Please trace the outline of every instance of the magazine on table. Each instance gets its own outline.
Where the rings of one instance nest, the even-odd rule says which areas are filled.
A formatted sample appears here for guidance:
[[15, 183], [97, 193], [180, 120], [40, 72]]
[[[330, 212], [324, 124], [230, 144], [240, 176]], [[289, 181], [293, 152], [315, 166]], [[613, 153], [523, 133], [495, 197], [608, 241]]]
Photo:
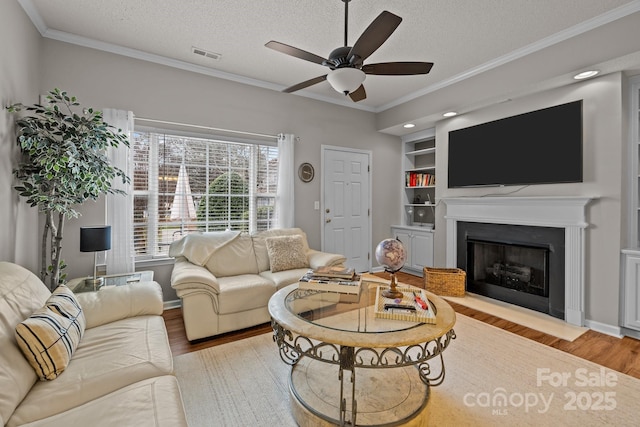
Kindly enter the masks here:
[[300, 278], [299, 283], [299, 288], [302, 289], [318, 290], [332, 292], [352, 294], [359, 294], [361, 289], [361, 281], [360, 276], [356, 275], [350, 280], [324, 276], [315, 276], [313, 270], [309, 270], [305, 275]]

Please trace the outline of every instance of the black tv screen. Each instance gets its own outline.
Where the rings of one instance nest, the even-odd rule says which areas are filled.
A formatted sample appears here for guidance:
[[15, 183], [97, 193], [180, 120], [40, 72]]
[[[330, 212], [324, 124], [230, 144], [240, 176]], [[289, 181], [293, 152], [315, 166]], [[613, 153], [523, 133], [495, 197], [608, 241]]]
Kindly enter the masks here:
[[583, 178], [582, 131], [582, 100], [547, 108], [449, 132], [448, 169], [448, 187], [453, 188], [477, 186], [495, 186], [582, 182]]

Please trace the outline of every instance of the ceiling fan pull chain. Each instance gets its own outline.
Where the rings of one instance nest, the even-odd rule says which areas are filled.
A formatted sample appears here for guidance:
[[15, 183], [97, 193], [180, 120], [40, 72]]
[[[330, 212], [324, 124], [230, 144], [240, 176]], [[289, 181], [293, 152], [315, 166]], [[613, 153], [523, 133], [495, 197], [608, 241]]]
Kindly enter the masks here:
[[348, 46], [348, 4], [351, 0], [342, 0], [345, 4], [345, 15], [344, 44], [345, 47]]

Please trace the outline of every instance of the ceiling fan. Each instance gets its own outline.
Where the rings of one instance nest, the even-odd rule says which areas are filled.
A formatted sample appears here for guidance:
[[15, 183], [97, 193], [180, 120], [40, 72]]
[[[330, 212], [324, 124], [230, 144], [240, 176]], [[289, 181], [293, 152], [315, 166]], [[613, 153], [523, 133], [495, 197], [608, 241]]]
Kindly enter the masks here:
[[434, 63], [426, 62], [394, 62], [367, 64], [362, 63], [384, 43], [401, 23], [402, 18], [384, 10], [365, 30], [352, 47], [347, 45], [348, 25], [348, 3], [352, 0], [342, 0], [345, 4], [344, 46], [334, 49], [327, 59], [301, 49], [275, 41], [269, 41], [265, 46], [280, 52], [305, 60], [329, 67], [330, 71], [326, 74], [297, 84], [283, 90], [283, 92], [290, 93], [327, 80], [335, 90], [349, 96], [355, 103], [366, 98], [366, 93], [363, 84], [366, 74], [377, 75], [409, 75], [428, 74]]

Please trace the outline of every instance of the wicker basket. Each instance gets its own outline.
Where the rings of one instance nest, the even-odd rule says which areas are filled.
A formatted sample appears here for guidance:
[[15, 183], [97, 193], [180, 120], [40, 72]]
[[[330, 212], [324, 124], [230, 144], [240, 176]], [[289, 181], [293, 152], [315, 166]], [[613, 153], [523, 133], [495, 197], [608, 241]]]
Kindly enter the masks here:
[[424, 273], [425, 289], [438, 295], [445, 296], [461, 297], [465, 295], [466, 274], [465, 271], [457, 268], [440, 268], [424, 267]]

